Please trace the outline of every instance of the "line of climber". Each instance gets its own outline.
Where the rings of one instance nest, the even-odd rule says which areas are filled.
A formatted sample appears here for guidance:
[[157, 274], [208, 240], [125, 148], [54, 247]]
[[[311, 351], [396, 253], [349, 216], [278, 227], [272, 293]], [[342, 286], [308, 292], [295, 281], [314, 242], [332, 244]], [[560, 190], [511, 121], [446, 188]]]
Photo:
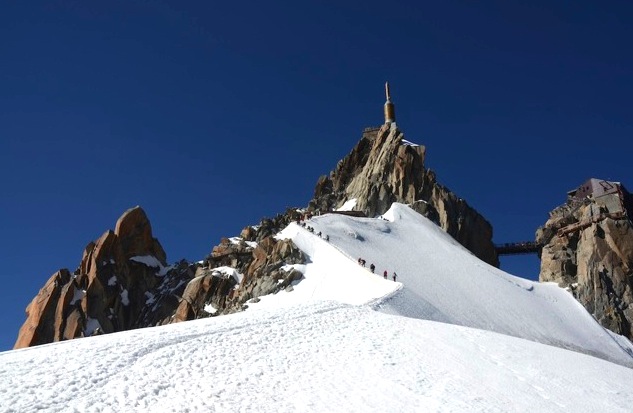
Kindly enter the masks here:
[[[364, 259], [359, 257], [357, 261], [360, 266], [365, 267], [366, 263], [366, 259], [365, 261]], [[373, 274], [375, 271], [375, 266], [372, 262], [369, 267], [370, 270]], [[392, 275], [392, 278], [395, 283], [397, 279], [397, 273], [394, 271]], [[383, 275], [384, 279], [388, 279], [388, 271], [384, 269]]]
[[[306, 225], [306, 223], [301, 221], [299, 225], [303, 228], [312, 233], [314, 233], [314, 228], [310, 226]], [[316, 235], [324, 239], [329, 242], [329, 235], [325, 234], [324, 236], [320, 230]]]
[[[307, 224], [304, 220], [297, 219], [297, 224], [301, 227], [305, 229], [309, 232], [314, 234], [315, 228]], [[314, 235], [316, 235], [324, 239], [329, 243], [329, 235], [325, 234], [325, 235], [320, 231]], [[358, 264], [365, 268], [366, 260], [362, 259], [363, 258], [358, 258]], [[395, 270], [392, 275], [392, 280], [396, 283], [398, 275]], [[372, 263], [369, 268], [372, 273], [375, 273], [375, 265]], [[388, 271], [384, 270], [383, 274], [384, 280], [388, 279]]]

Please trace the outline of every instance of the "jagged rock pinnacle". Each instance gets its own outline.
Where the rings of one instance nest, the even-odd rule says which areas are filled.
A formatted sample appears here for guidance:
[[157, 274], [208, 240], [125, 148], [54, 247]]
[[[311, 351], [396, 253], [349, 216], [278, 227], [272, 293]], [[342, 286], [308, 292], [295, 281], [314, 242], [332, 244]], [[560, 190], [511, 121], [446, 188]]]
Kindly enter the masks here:
[[361, 139], [349, 155], [340, 161], [329, 176], [322, 176], [317, 183], [313, 200], [309, 203], [311, 208], [323, 212], [339, 208], [346, 202], [352, 199], [357, 199], [354, 209], [372, 217], [380, 215], [387, 211], [393, 202], [398, 202], [412, 205], [416, 210], [434, 221], [463, 245], [483, 260], [498, 267], [498, 260], [492, 241], [492, 227], [486, 220], [463, 200], [438, 183], [433, 171], [424, 168], [426, 150], [424, 146], [406, 141], [401, 130], [387, 123], [379, 128], [366, 129]]

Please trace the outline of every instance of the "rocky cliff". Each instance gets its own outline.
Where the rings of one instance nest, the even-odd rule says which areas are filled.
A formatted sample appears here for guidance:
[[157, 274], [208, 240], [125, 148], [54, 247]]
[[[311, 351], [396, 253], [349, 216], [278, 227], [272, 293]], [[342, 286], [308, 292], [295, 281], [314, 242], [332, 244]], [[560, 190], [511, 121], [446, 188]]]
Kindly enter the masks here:
[[289, 209], [273, 218], [263, 218], [258, 225], [245, 227], [239, 236], [223, 239], [204, 260], [198, 263], [181, 262], [168, 267], [165, 251], [152, 234], [150, 222], [140, 206], [129, 210], [118, 220], [114, 231], [108, 231], [96, 241], [88, 244], [78, 268], [72, 273], [64, 268], [52, 276], [27, 308], [27, 319], [20, 331], [15, 348], [106, 333], [188, 320], [240, 311], [260, 296], [291, 288], [303, 278], [301, 272], [286, 269], [285, 264], [305, 263], [305, 257], [291, 242], [274, 240], [274, 235], [290, 223], [310, 213], [324, 213], [341, 206], [347, 201], [355, 200], [355, 211], [372, 216], [384, 213], [394, 201], [407, 203], [434, 221], [479, 257], [495, 266], [499, 263], [492, 243], [492, 229], [489, 223], [463, 200], [436, 182], [435, 173], [424, 168], [425, 148], [407, 142], [400, 131], [389, 124], [380, 128], [367, 130], [352, 152], [341, 161], [329, 177], [322, 177], [317, 183], [314, 198], [306, 209]]
[[300, 263], [304, 261], [302, 253], [289, 241], [278, 241], [270, 236], [278, 227], [287, 223], [291, 213], [262, 221], [256, 230], [248, 226], [243, 233], [246, 238], [223, 239], [203, 264], [182, 262], [167, 267], [165, 251], [152, 235], [151, 225], [144, 211], [138, 206], [125, 212], [117, 222], [114, 231], [108, 230], [97, 240], [88, 244], [78, 268], [72, 273], [65, 268], [53, 274], [26, 309], [27, 319], [21, 328], [14, 349], [51, 342], [188, 320], [241, 310], [249, 299], [291, 287], [292, 282], [300, 280], [302, 275], [295, 270], [285, 271], [281, 267], [286, 264]]
[[139, 326], [139, 317], [144, 312], [148, 296], [144, 295], [159, 288], [166, 275], [166, 255], [160, 244], [152, 235], [151, 226], [143, 210], [137, 207], [126, 211], [118, 220], [114, 231], [108, 230], [97, 240], [88, 244], [85, 249], [79, 267], [72, 274], [66, 268], [56, 272], [27, 307], [27, 319], [20, 330], [15, 348], [97, 334], [130, 329]]
[[548, 220], [536, 233], [537, 242], [542, 245], [540, 281], [552, 281], [570, 290], [577, 299], [596, 319], [600, 324], [614, 332], [633, 340], [633, 225], [630, 220], [631, 206], [631, 196], [624, 190], [609, 194], [578, 197], [573, 191], [565, 204], [552, 211]]
[[405, 140], [402, 132], [393, 124], [386, 124], [379, 128], [367, 129], [350, 154], [340, 161], [330, 175], [321, 177], [316, 186], [314, 198], [310, 203], [310, 209], [321, 212], [329, 211], [353, 204], [353, 210], [362, 212], [368, 216], [377, 216], [387, 211], [393, 202], [409, 204], [417, 211], [435, 222], [455, 239], [481, 259], [497, 267], [499, 263], [492, 239], [492, 226], [475, 210], [462, 199], [437, 182], [435, 172], [424, 167], [425, 155], [425, 147]]

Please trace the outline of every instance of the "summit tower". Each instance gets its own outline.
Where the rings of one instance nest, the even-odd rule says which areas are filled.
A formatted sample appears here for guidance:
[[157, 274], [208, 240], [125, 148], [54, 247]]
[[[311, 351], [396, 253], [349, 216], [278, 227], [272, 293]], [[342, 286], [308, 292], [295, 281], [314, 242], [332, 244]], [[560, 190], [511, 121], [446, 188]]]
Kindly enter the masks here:
[[395, 124], [395, 108], [393, 103], [391, 100], [389, 84], [387, 81], [385, 84], [386, 101], [384, 105], [385, 124]]

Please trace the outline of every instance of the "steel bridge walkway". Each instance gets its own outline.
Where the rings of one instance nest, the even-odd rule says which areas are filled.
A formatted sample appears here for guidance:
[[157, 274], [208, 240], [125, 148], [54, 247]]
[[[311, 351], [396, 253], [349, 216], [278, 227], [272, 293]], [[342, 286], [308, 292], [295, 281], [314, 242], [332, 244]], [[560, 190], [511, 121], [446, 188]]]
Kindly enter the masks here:
[[533, 241], [528, 241], [526, 242], [509, 243], [501, 244], [496, 244], [495, 247], [498, 256], [505, 255], [532, 254], [539, 254], [543, 246]]

